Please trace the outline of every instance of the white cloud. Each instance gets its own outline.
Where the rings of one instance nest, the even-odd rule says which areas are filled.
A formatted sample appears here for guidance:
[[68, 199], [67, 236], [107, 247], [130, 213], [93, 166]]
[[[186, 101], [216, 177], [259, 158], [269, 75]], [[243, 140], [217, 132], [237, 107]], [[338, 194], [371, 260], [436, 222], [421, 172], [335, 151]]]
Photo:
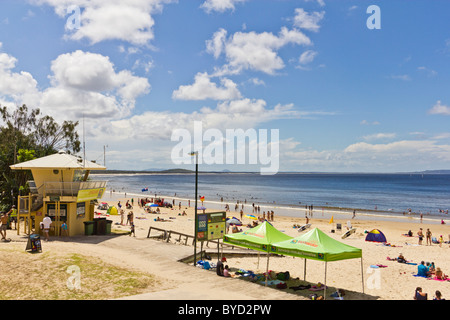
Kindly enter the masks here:
[[235, 4], [242, 3], [248, 0], [207, 0], [200, 6], [208, 13], [210, 13], [214, 11], [219, 12], [224, 12], [228, 10], [230, 10], [234, 11], [235, 7]]
[[442, 104], [441, 101], [437, 101], [437, 103], [429, 110], [429, 114], [437, 114], [446, 115], [450, 115], [450, 107]]
[[135, 104], [136, 99], [141, 95], [149, 92], [150, 86], [147, 79], [135, 76], [128, 70], [116, 72], [108, 57], [78, 50], [72, 53], [63, 54], [57, 57], [51, 64], [52, 75], [49, 75], [51, 86], [42, 90], [38, 90], [38, 83], [29, 72], [13, 72], [17, 59], [5, 53], [0, 53], [0, 98], [4, 105], [11, 107], [22, 104], [26, 104], [34, 108], [39, 107], [44, 113], [51, 114], [56, 120], [79, 120], [83, 115], [88, 118], [97, 118], [102, 117], [104, 121], [115, 119], [129, 115]]
[[320, 28], [319, 23], [324, 17], [325, 13], [324, 11], [320, 12], [315, 12], [309, 13], [305, 11], [305, 10], [301, 8], [297, 8], [296, 10], [295, 8], [294, 26], [298, 27], [299, 28], [304, 29], [309, 31], [318, 32]]
[[252, 32], [245, 33], [243, 32], [237, 32], [229, 37], [226, 37], [226, 31], [222, 29], [215, 33], [213, 39], [206, 41], [207, 52], [213, 54], [217, 60], [223, 52], [225, 56], [227, 64], [217, 70], [215, 75], [238, 74], [244, 70], [251, 70], [263, 72], [272, 75], [277, 71], [284, 68], [284, 63], [277, 51], [288, 44], [307, 45], [311, 45], [310, 39], [299, 30], [289, 30], [283, 27], [277, 35], [267, 32], [260, 33]]
[[[92, 139], [100, 140], [109, 139], [116, 141], [127, 141], [127, 143], [131, 143], [145, 139], [151, 139], [154, 141], [163, 141], [168, 142], [174, 129], [186, 129], [192, 132], [194, 121], [201, 121], [204, 129], [212, 128], [222, 130], [240, 128], [246, 130], [276, 119], [284, 119], [301, 118], [301, 114], [294, 110], [292, 105], [277, 105], [271, 109], [267, 108], [266, 101], [259, 99], [241, 99], [219, 103], [216, 108], [204, 107], [199, 111], [195, 111], [191, 113], [179, 112], [146, 112], [142, 114], [136, 115], [102, 124], [95, 128]], [[134, 129], [139, 127], [139, 131]]]
[[216, 59], [221, 55], [225, 47], [226, 40], [227, 36], [227, 31], [222, 28], [217, 31], [214, 34], [212, 39], [206, 41], [207, 52], [213, 54]]
[[318, 5], [322, 7], [326, 6], [325, 5], [325, 4], [324, 0], [303, 0], [306, 2], [317, 2]]
[[396, 137], [396, 134], [394, 133], [377, 133], [375, 134], [367, 135], [362, 138], [367, 141], [383, 139], [392, 139]]
[[287, 143], [280, 143], [281, 165], [290, 168], [294, 168], [298, 171], [317, 171], [317, 168], [326, 168], [327, 171], [368, 172], [399, 172], [423, 170], [424, 167], [429, 168], [430, 164], [435, 168], [444, 167], [450, 162], [450, 145], [440, 144], [432, 140], [404, 140], [383, 144], [372, 144], [365, 142], [361, 142], [350, 145], [342, 150], [325, 150], [303, 149], [298, 148], [294, 141], [287, 141]]
[[51, 5], [55, 10], [56, 14], [63, 18], [69, 18], [74, 13], [66, 11], [69, 7], [76, 6], [81, 9], [80, 26], [72, 30], [67, 30], [66, 38], [73, 40], [78, 40], [87, 39], [93, 44], [107, 40], [121, 40], [132, 43], [136, 45], [147, 45], [154, 37], [153, 29], [155, 22], [152, 15], [161, 12], [164, 4], [172, 2], [174, 0], [136, 0], [130, 1], [112, 0], [108, 1], [100, 0], [31, 0], [31, 2], [37, 5]]
[[370, 122], [366, 120], [363, 120], [359, 123], [362, 125], [378, 125], [381, 123], [377, 121]]
[[198, 73], [195, 77], [195, 82], [191, 85], [181, 86], [173, 92], [172, 98], [180, 100], [203, 100], [207, 99], [220, 100], [232, 100], [241, 98], [241, 94], [237, 88], [237, 85], [231, 80], [225, 78], [221, 79], [222, 87], [218, 87], [215, 83], [211, 82], [210, 78], [207, 73]]
[[135, 100], [137, 96], [149, 92], [150, 86], [147, 79], [134, 76], [130, 71], [124, 70], [117, 73], [115, 72], [113, 63], [106, 56], [77, 50], [76, 52], [61, 55], [51, 63], [51, 69], [54, 75], [51, 77], [52, 85], [87, 91], [102, 92], [109, 92], [114, 91], [123, 99], [130, 101]]
[[313, 62], [318, 53], [318, 52], [311, 50], [307, 50], [301, 54], [298, 60], [299, 64], [296, 68], [304, 70], [308, 70], [309, 69], [305, 66]]
[[397, 80], [407, 81], [411, 81], [411, 77], [409, 75], [405, 74], [403, 75], [391, 75], [389, 78]]
[[417, 68], [418, 70], [426, 73], [428, 77], [433, 77], [437, 75], [438, 74], [437, 71], [434, 70], [423, 66]]
[[17, 62], [18, 62], [16, 58], [6, 53], [0, 53], [0, 99], [6, 104], [20, 105], [26, 102], [29, 106], [36, 104], [39, 100], [41, 96], [37, 86], [39, 84], [29, 72], [22, 71], [18, 72], [14, 72]]

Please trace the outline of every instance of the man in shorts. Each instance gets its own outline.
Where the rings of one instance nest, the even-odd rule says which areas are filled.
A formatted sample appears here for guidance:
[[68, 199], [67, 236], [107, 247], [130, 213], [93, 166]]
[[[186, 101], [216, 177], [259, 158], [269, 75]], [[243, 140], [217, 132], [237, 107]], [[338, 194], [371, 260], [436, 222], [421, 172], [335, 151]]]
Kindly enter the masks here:
[[9, 211], [8, 213], [2, 212], [1, 216], [0, 217], [0, 224], [1, 222], [0, 229], [0, 233], [2, 237], [1, 240], [2, 240], [6, 241], [6, 233], [9, 217]]
[[50, 227], [52, 223], [52, 222], [51, 218], [47, 215], [46, 215], [42, 222], [43, 224], [45, 239], [47, 242], [49, 239], [49, 233]]

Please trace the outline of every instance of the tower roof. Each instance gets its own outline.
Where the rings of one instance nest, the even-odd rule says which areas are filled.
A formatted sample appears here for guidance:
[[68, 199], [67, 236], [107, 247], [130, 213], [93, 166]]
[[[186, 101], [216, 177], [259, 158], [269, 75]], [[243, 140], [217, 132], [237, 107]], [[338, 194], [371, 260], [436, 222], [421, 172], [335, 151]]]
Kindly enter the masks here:
[[20, 170], [43, 169], [67, 169], [90, 170], [106, 170], [106, 167], [100, 165], [96, 163], [89, 161], [85, 161], [81, 158], [73, 155], [68, 154], [63, 151], [58, 152], [58, 153], [44, 157], [12, 165], [9, 167], [13, 170]]

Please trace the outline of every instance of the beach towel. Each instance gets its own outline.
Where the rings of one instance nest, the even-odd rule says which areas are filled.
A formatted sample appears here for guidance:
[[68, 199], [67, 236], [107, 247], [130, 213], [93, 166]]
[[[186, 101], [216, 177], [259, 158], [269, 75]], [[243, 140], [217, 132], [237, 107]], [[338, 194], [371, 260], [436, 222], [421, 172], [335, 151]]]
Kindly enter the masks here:
[[300, 290], [310, 289], [311, 287], [311, 285], [299, 285], [297, 286], [293, 286], [288, 288], [291, 289], [295, 291]]
[[311, 291], [320, 291], [325, 289], [329, 287], [325, 286], [319, 282], [318, 285], [314, 286], [313, 286], [310, 288], [308, 289]]
[[284, 282], [282, 282], [276, 285], [277, 290], [278, 289], [285, 289], [287, 288], [287, 284]]
[[432, 278], [427, 278], [427, 280], [433, 280], [443, 282], [450, 281], [450, 278], [443, 279], [439, 279], [436, 277], [430, 277]]
[[[270, 286], [271, 285], [276, 285], [284, 282], [280, 280], [270, 280], [266, 283]], [[261, 284], [265, 284], [265, 281], [260, 281]]]

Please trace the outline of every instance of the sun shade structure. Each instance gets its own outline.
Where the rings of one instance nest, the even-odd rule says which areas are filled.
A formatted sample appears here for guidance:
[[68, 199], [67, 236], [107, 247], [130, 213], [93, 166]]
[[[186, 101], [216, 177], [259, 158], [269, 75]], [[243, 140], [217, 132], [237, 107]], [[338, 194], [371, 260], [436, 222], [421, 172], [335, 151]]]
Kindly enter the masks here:
[[317, 228], [316, 228], [301, 236], [273, 244], [274, 252], [280, 254], [287, 255], [321, 261], [336, 261], [348, 259], [361, 258], [362, 256], [362, 249], [353, 247], [333, 239]]
[[225, 235], [223, 239], [224, 243], [230, 244], [255, 250], [262, 252], [267, 252], [266, 282], [267, 286], [267, 281], [269, 261], [270, 253], [274, 253], [274, 248], [271, 246], [275, 243], [285, 241], [293, 238], [291, 237], [273, 227], [269, 222], [266, 221], [261, 224], [253, 228], [246, 231], [240, 233], [230, 234]]
[[278, 230], [266, 221], [265, 222], [253, 228], [243, 232], [233, 234], [229, 234], [225, 235], [223, 239], [225, 243], [255, 250], [268, 253], [273, 252], [272, 244], [283, 241], [292, 239], [293, 238]]
[[[310, 259], [325, 262], [325, 275], [324, 298], [326, 293], [326, 276], [327, 262], [359, 258], [361, 259], [361, 273], [363, 278], [362, 259], [362, 249], [361, 249], [347, 245], [332, 238], [317, 228], [312, 230], [298, 237], [297, 237], [272, 244], [271, 248], [273, 253], [303, 258], [305, 259], [304, 278], [306, 278], [306, 259]], [[362, 278], [363, 288], [364, 293], [364, 281]]]

